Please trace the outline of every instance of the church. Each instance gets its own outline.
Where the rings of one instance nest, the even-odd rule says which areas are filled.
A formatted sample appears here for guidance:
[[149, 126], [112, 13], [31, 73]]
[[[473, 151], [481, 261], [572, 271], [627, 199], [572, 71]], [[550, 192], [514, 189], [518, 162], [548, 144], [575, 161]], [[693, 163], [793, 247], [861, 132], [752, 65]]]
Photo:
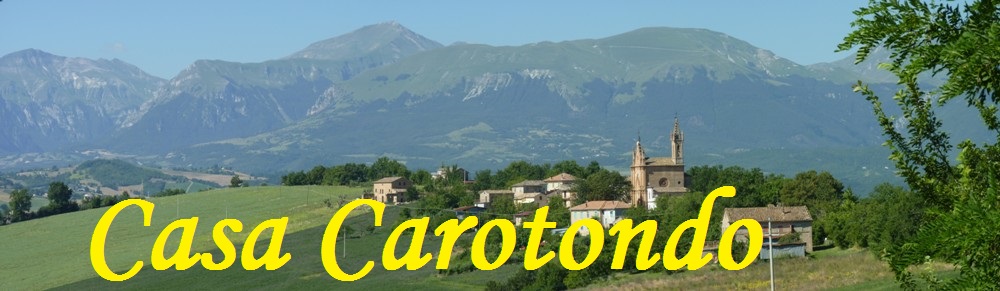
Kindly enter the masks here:
[[667, 157], [647, 157], [641, 142], [641, 138], [636, 141], [631, 168], [631, 190], [630, 195], [632, 206], [644, 205], [650, 209], [655, 208], [655, 200], [658, 195], [667, 194], [685, 194], [690, 178], [684, 173], [683, 152], [683, 133], [680, 129], [678, 120], [675, 116], [673, 129], [669, 136], [671, 145], [671, 155]]

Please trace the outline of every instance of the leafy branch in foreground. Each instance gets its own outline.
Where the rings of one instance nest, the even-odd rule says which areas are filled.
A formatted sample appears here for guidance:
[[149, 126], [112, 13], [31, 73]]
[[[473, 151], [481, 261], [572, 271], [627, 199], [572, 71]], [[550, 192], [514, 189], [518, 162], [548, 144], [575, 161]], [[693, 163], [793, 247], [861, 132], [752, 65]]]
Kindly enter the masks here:
[[[963, 98], [981, 119], [985, 128], [993, 132], [1000, 138], [1000, 119], [997, 105], [1000, 98], [1000, 3], [990, 0], [962, 2], [874, 1], [856, 11], [857, 19], [851, 24], [855, 28], [837, 48], [842, 51], [858, 47], [856, 63], [866, 60], [875, 48], [885, 48], [891, 52], [890, 62], [879, 65], [898, 77], [900, 88], [892, 98], [902, 111], [902, 120], [885, 114], [881, 99], [861, 81], [855, 87], [873, 106], [874, 114], [887, 137], [886, 145], [891, 151], [890, 159], [894, 161], [899, 173], [920, 199], [927, 210], [917, 234], [911, 241], [886, 249], [885, 256], [902, 287], [914, 290], [918, 285], [908, 267], [932, 260], [940, 260], [957, 265], [960, 270], [960, 277], [946, 281], [925, 277], [932, 288], [953, 288], [1000, 289], [1000, 203], [997, 178], [1000, 173], [1000, 148], [995, 140], [979, 145], [967, 140], [959, 144], [960, 153], [958, 163], [952, 166], [949, 159], [952, 148], [949, 134], [942, 129], [942, 123], [934, 111], [955, 98]], [[947, 79], [938, 89], [923, 89], [918, 82], [918, 74], [946, 75]]]

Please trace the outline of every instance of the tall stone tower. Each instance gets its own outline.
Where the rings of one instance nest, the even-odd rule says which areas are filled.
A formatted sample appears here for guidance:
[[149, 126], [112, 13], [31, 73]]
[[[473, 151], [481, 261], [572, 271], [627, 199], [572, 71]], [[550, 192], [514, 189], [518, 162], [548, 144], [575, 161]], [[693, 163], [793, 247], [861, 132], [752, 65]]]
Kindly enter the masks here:
[[675, 120], [673, 129], [670, 135], [671, 145], [671, 159], [675, 165], [683, 165], [683, 132], [680, 131], [678, 118], [675, 115]]
[[641, 144], [641, 138], [637, 140], [635, 148], [633, 152], [633, 161], [631, 167], [631, 184], [630, 201], [633, 206], [645, 205], [646, 190], [648, 186], [648, 176], [646, 170], [646, 157]]

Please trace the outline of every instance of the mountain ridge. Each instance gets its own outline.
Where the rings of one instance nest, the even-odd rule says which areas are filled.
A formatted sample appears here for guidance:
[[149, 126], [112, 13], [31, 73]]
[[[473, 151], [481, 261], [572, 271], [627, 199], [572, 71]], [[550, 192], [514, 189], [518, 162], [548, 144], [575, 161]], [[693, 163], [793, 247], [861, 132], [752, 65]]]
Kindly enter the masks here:
[[0, 57], [0, 123], [6, 124], [0, 131], [0, 153], [18, 153], [64, 149], [71, 143], [87, 143], [107, 137], [119, 125], [142, 103], [152, 98], [155, 88], [161, 87], [165, 80], [152, 76], [135, 66], [118, 59], [90, 59], [58, 56], [38, 49], [26, 49]]
[[[224, 166], [256, 171], [298, 170], [315, 165], [359, 161], [385, 155], [420, 165], [459, 164], [469, 168], [492, 167], [516, 160], [545, 161], [594, 159], [613, 167], [626, 162], [636, 130], [642, 130], [651, 150], [666, 146], [664, 137], [678, 116], [689, 140], [689, 161], [715, 161], [747, 152], [811, 151], [820, 148], [871, 148], [882, 142], [881, 132], [870, 114], [870, 104], [851, 90], [850, 85], [864, 74], [842, 66], [803, 66], [719, 31], [664, 27], [644, 28], [600, 38], [506, 46], [456, 43], [445, 47], [395, 23], [381, 23], [318, 42], [283, 58], [254, 63], [200, 60], [163, 84], [102, 142], [68, 144], [73, 150], [103, 149], [167, 166]], [[872, 84], [878, 92], [890, 92], [891, 85]]]

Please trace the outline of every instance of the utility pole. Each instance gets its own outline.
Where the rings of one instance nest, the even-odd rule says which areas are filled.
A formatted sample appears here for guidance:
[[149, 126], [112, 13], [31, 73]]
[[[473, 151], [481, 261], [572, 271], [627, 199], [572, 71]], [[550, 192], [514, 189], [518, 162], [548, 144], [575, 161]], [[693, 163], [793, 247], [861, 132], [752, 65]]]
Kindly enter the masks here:
[[774, 274], [773, 263], [773, 241], [771, 219], [769, 216], [768, 221], [768, 228], [769, 250], [769, 255], [770, 277], [770, 283], [771, 291], [775, 290]]

